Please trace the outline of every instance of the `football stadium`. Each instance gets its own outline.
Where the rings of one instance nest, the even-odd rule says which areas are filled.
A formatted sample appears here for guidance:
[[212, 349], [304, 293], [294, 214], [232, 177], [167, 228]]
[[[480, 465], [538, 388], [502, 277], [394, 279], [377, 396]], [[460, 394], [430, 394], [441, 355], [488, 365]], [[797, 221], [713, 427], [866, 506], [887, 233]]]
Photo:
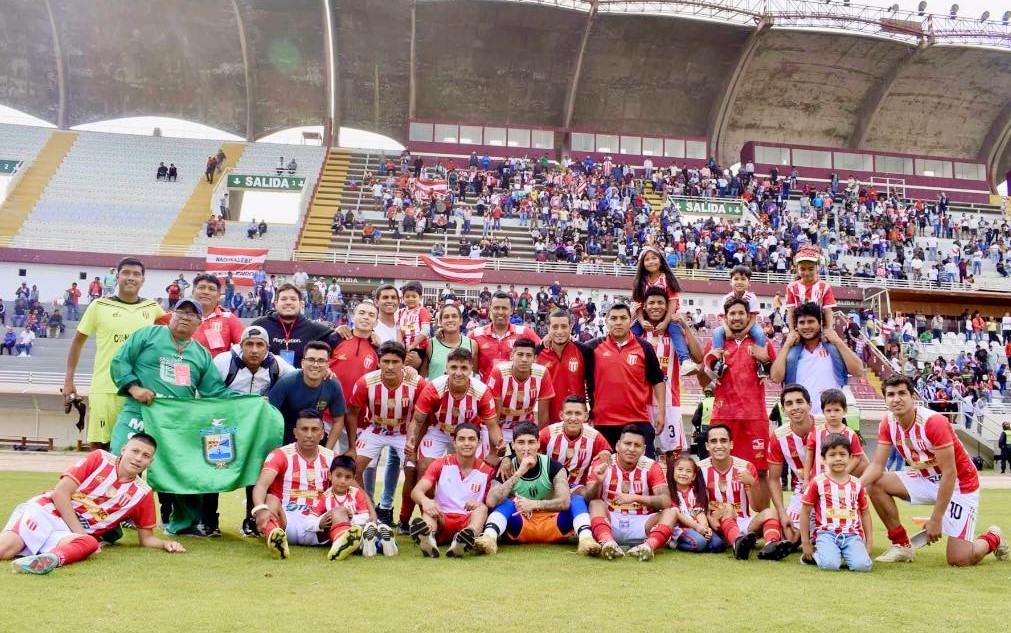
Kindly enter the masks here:
[[1011, 389], [1011, 5], [993, 1], [794, 0], [0, 0], [0, 562], [0, 631], [302, 631], [309, 627], [407, 631], [772, 630], [791, 628], [1000, 630], [1011, 572]]

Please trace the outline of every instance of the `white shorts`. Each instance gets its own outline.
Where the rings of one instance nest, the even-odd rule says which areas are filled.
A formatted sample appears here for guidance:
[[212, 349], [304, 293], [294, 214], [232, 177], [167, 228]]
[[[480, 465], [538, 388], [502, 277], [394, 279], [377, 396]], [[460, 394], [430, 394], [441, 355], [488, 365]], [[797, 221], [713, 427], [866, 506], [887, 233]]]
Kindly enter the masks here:
[[[666, 409], [664, 428], [658, 433], [656, 438], [659, 451], [663, 453], [688, 450], [690, 444], [684, 429], [681, 407], [668, 405]], [[656, 419], [656, 405], [649, 405], [650, 420]]]
[[[800, 519], [803, 506], [802, 501], [802, 492], [796, 489], [791, 496], [786, 512], [789, 521], [794, 530], [800, 530]], [[814, 524], [812, 522], [812, 529]]]
[[[954, 491], [942, 521], [942, 531], [946, 536], [969, 541], [973, 540], [975, 532], [975, 526], [979, 505], [979, 490], [964, 495]], [[938, 483], [922, 475], [917, 471], [904, 470], [895, 472], [910, 497], [909, 503], [913, 505], [932, 505], [936, 502], [938, 490]]]
[[392, 450], [396, 451], [400, 459], [401, 464], [405, 464], [405, 456], [404, 452], [406, 436], [398, 433], [391, 435], [384, 432], [376, 433], [371, 425], [358, 434], [356, 445], [358, 457], [368, 457], [370, 465], [377, 460], [383, 448], [388, 447]]
[[618, 512], [610, 512], [609, 516], [612, 533], [616, 542], [623, 545], [635, 545], [644, 542], [647, 536], [646, 531], [646, 524], [651, 515], [629, 514]]
[[[482, 425], [480, 432], [480, 436], [481, 444], [479, 450], [478, 457], [482, 457], [485, 455], [489, 455], [492, 453], [489, 433], [487, 427]], [[514, 436], [513, 428], [502, 428], [501, 431], [504, 443], [509, 446], [512, 443]]]
[[320, 518], [310, 514], [304, 514], [300, 512], [285, 512], [286, 525], [285, 530], [287, 538], [290, 544], [306, 546], [317, 546], [326, 544], [326, 537], [321, 543], [317, 532]]
[[438, 428], [430, 428], [421, 439], [418, 448], [418, 455], [419, 459], [437, 459], [444, 456], [450, 452], [451, 442], [451, 436]]
[[37, 504], [32, 502], [25, 502], [16, 507], [7, 523], [3, 528], [3, 532], [12, 532], [18, 535], [24, 543], [24, 547], [18, 555], [26, 556], [49, 552], [62, 540], [75, 535], [61, 518], [53, 515]]

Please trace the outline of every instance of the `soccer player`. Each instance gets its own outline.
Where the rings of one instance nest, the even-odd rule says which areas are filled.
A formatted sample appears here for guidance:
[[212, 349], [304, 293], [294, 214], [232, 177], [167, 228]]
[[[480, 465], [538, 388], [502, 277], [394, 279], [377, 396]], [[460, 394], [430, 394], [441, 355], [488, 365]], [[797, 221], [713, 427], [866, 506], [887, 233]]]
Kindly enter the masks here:
[[[883, 381], [884, 398], [888, 410], [881, 421], [874, 458], [859, 480], [867, 488], [872, 503], [886, 528], [891, 547], [874, 560], [881, 562], [912, 562], [916, 557], [905, 528], [901, 525], [895, 498], [900, 498], [912, 504], [932, 504], [932, 512], [924, 527], [928, 545], [937, 542], [943, 534], [947, 536], [946, 559], [951, 566], [967, 566], [976, 564], [992, 551], [998, 560], [1009, 560], [1009, 549], [998, 526], [991, 526], [973, 541], [975, 522], [979, 507], [979, 478], [976, 470], [948, 420], [942, 415], [916, 405], [913, 380], [901, 374], [894, 374]], [[910, 469], [885, 473], [885, 465], [893, 446], [901, 455]]]
[[[738, 457], [754, 465], [758, 471], [758, 481], [751, 491], [753, 507], [761, 510], [768, 506], [769, 492], [767, 480], [767, 468], [766, 443], [769, 438], [769, 427], [765, 403], [765, 389], [757, 371], [757, 363], [767, 363], [776, 358], [771, 340], [763, 347], [756, 346], [748, 333], [747, 326], [750, 319], [748, 302], [743, 299], [735, 298], [727, 302], [725, 306], [727, 339], [722, 350], [712, 350], [711, 343], [706, 345], [706, 356], [714, 355], [722, 359], [726, 368], [726, 375], [715, 385], [712, 423], [726, 425], [736, 439], [733, 443], [733, 456]], [[702, 372], [700, 382], [705, 386], [708, 377]]]
[[[768, 462], [769, 466], [768, 484], [773, 507], [784, 530], [784, 539], [796, 544], [800, 542], [800, 525], [801, 497], [807, 477], [805, 464], [808, 452], [807, 439], [816, 428], [815, 420], [811, 414], [810, 397], [805, 387], [798, 384], [789, 384], [783, 388], [780, 397], [781, 408], [788, 421], [773, 431], [769, 440]], [[783, 499], [782, 477], [784, 464], [795, 481], [795, 487], [788, 506], [784, 506]]]
[[[542, 428], [547, 425], [551, 400], [555, 397], [553, 385], [548, 378], [546, 367], [534, 362], [536, 344], [531, 339], [521, 338], [516, 340], [510, 353], [511, 360], [506, 363], [501, 363], [492, 369], [487, 385], [491, 390], [499, 416], [504, 442], [512, 443], [514, 426], [524, 422], [531, 422]], [[487, 431], [483, 431], [483, 440], [487, 442]], [[485, 444], [485, 451], [489, 453], [489, 447]]]
[[[310, 341], [305, 347], [300, 370], [289, 374], [280, 379], [268, 393], [269, 402], [280, 411], [285, 421], [284, 437], [283, 442], [288, 444], [294, 441], [294, 427], [300, 412], [306, 409], [313, 410], [322, 415], [322, 412], [328, 410], [332, 419], [330, 426], [324, 420], [324, 430], [326, 434], [328, 448], [335, 446], [342, 438], [346, 408], [345, 398], [339, 382], [335, 379], [326, 377], [331, 349], [327, 344], [321, 341]], [[348, 452], [353, 453], [356, 439], [356, 429], [348, 428]]]
[[611, 458], [612, 448], [604, 436], [588, 424], [588, 410], [584, 399], [576, 395], [569, 395], [564, 401], [561, 416], [563, 420], [541, 429], [539, 433], [540, 451], [563, 465], [568, 473], [570, 490], [574, 494], [581, 494], [586, 484], [591, 464], [598, 462], [609, 462]]
[[825, 424], [811, 432], [807, 440], [807, 453], [805, 467], [809, 479], [826, 471], [826, 467], [820, 458], [822, 453], [821, 444], [829, 435], [842, 435], [850, 441], [850, 464], [848, 472], [860, 477], [869, 462], [863, 451], [860, 439], [854, 431], [847, 426], [845, 417], [847, 409], [846, 398], [845, 394], [839, 389], [827, 389], [820, 394], [822, 412], [825, 418]]
[[178, 542], [159, 539], [152, 534], [157, 521], [153, 492], [141, 475], [154, 459], [157, 444], [153, 437], [139, 432], [124, 444], [118, 458], [103, 450], [95, 450], [61, 475], [56, 487], [17, 506], [0, 534], [0, 561], [20, 557], [12, 563], [13, 571], [41, 575], [49, 573], [58, 567], [82, 561], [100, 549], [98, 538], [125, 520], [131, 520], [136, 527], [140, 545], [169, 552], [185, 552]]
[[561, 420], [563, 404], [563, 396], [574, 395], [581, 397], [585, 402], [586, 396], [586, 372], [585, 351], [582, 345], [571, 338], [572, 327], [570, 314], [564, 310], [555, 310], [548, 316], [548, 333], [547, 338], [539, 349], [536, 362], [546, 367], [557, 397], [552, 400], [549, 408], [548, 421], [553, 423]]
[[96, 349], [88, 400], [89, 407], [88, 440], [92, 449], [109, 449], [113, 427], [125, 403], [112, 379], [111, 366], [113, 357], [130, 335], [142, 327], [150, 324], [165, 313], [157, 302], [139, 296], [145, 277], [145, 265], [137, 258], [125, 257], [118, 262], [116, 269], [117, 293], [97, 299], [90, 304], [79, 322], [68, 352], [63, 394], [67, 405], [77, 393], [74, 377], [83, 347], [89, 336], [96, 335]]
[[289, 544], [316, 546], [329, 542], [328, 534], [320, 531], [320, 521], [312, 516], [312, 509], [328, 486], [330, 466], [335, 454], [328, 448], [320, 445], [324, 432], [322, 419], [316, 409], [307, 409], [299, 412], [294, 429], [295, 441], [272, 451], [267, 457], [253, 491], [254, 508], [252, 512], [258, 532], [264, 536], [270, 552], [281, 559], [290, 557]]
[[[142, 407], [151, 404], [156, 397], [184, 398], [205, 397], [234, 397], [238, 395], [225, 387], [207, 350], [192, 339], [201, 322], [202, 308], [199, 302], [186, 297], [177, 301], [168, 326], [148, 325], [134, 332], [113, 358], [111, 366], [112, 379], [122, 395], [129, 396], [116, 422], [112, 436], [112, 450], [118, 452], [132, 434], [144, 430]], [[207, 536], [213, 534], [216, 525], [200, 525], [203, 509], [202, 495], [171, 495], [161, 492], [162, 518], [168, 519], [166, 529], [168, 533]], [[169, 517], [167, 499], [173, 499], [171, 512]]]
[[496, 292], [492, 298], [489, 311], [491, 320], [489, 324], [476, 328], [469, 336], [476, 342], [479, 350], [479, 362], [477, 369], [483, 382], [487, 382], [495, 365], [508, 360], [510, 356], [510, 351], [515, 341], [521, 338], [528, 338], [536, 344], [542, 343], [540, 337], [531, 329], [522, 325], [512, 325], [509, 320], [513, 313], [514, 307], [513, 299], [506, 292]]
[[[677, 311], [672, 315], [666, 330], [662, 332], [657, 329], [668, 316], [668, 298], [663, 288], [651, 287], [645, 292], [643, 318], [651, 328], [644, 333], [639, 321], [632, 324], [632, 333], [645, 339], [654, 349], [666, 381], [666, 407], [663, 413], [663, 427], [658, 429], [658, 441], [660, 450], [665, 456], [667, 469], [672, 469], [674, 463], [683, 451], [689, 448], [690, 442], [685, 432], [680, 404], [680, 372], [677, 352], [672, 341], [676, 330], [686, 345], [693, 362], [702, 363], [702, 349], [693, 327], [689, 327], [683, 312]], [[655, 404], [650, 404], [650, 419], [660, 417]]]
[[294, 284], [286, 283], [278, 287], [274, 295], [274, 312], [255, 320], [252, 324], [263, 327], [268, 333], [271, 343], [270, 351], [295, 367], [301, 367], [303, 352], [311, 341], [325, 342], [331, 351], [340, 341], [340, 337], [328, 326], [308, 319], [302, 315], [304, 304], [302, 293]]
[[[215, 275], [205, 273], [196, 276], [193, 281], [191, 298], [199, 302], [203, 311], [201, 323], [192, 338], [206, 348], [213, 358], [219, 354], [231, 350], [232, 346], [240, 342], [244, 327], [238, 317], [220, 306], [221, 296], [221, 282]], [[167, 324], [172, 313], [159, 317], [156, 323]]]
[[330, 462], [330, 486], [316, 501], [311, 510], [316, 524], [307, 531], [327, 534], [331, 547], [328, 554], [328, 560], [343, 560], [358, 550], [364, 557], [374, 557], [380, 547], [385, 556], [395, 556], [398, 552], [393, 530], [389, 526], [377, 523], [376, 513], [364, 491], [355, 485], [356, 464], [354, 459], [348, 456], [337, 456]]
[[407, 457], [418, 465], [419, 472], [425, 472], [431, 461], [446, 454], [451, 442], [451, 437], [457, 425], [468, 422], [487, 427], [492, 451], [485, 459], [490, 465], [497, 466], [504, 448], [496, 410], [490, 388], [472, 375], [473, 367], [471, 353], [459, 347], [447, 356], [447, 374], [429, 382], [418, 397], [415, 406], [414, 418], [409, 427], [405, 450]]
[[494, 508], [489, 516], [483, 532], [476, 540], [475, 549], [478, 554], [494, 554], [497, 550], [497, 541], [501, 536], [511, 543], [555, 543], [566, 540], [574, 533], [578, 536], [580, 554], [599, 554], [600, 548], [592, 536], [586, 499], [579, 495], [571, 496], [568, 474], [561, 463], [538, 451], [540, 443], [536, 423], [524, 422], [516, 426], [512, 444], [513, 456], [504, 472], [500, 471], [487, 499], [487, 505]]
[[425, 556], [437, 558], [440, 554], [437, 545], [451, 543], [447, 556], [460, 557], [473, 548], [477, 534], [484, 524], [488, 513], [485, 503], [495, 471], [477, 456], [480, 443], [480, 433], [477, 426], [469, 422], [463, 422], [456, 426], [453, 436], [454, 453], [432, 461], [411, 493], [413, 499], [421, 510], [421, 516], [412, 522], [411, 534]]
[[[373, 461], [377, 461], [384, 446], [396, 453], [401, 463], [407, 464], [404, 453], [407, 428], [413, 417], [415, 401], [428, 382], [412, 371], [411, 379], [405, 378], [405, 366], [406, 350], [402, 344], [394, 341], [388, 341], [379, 347], [379, 369], [368, 373], [357, 380], [353, 387], [349, 398], [346, 419], [349, 426], [362, 427], [357, 440], [357, 464], [356, 479], [360, 484], [365, 470]], [[408, 472], [405, 468], [405, 498], [401, 503], [408, 504], [406, 499], [415, 483], [415, 470], [412, 464]], [[380, 507], [378, 512], [383, 523], [388, 525], [392, 523], [392, 493], [389, 508]], [[413, 509], [413, 504], [405, 516], [409, 517]]]
[[782, 526], [774, 509], [767, 508], [752, 516], [751, 511], [753, 490], [758, 479], [758, 472], [753, 464], [732, 454], [733, 444], [730, 427], [720, 424], [715, 424], [707, 431], [706, 442], [710, 457], [701, 461], [699, 465], [705, 479], [709, 498], [709, 520], [712, 528], [720, 532], [726, 542], [732, 545], [735, 559], [747, 560], [756, 544], [760, 534], [765, 542], [759, 554], [759, 559], [780, 560], [793, 551], [793, 544], [782, 540]]
[[[645, 456], [647, 435], [639, 425], [629, 424], [622, 428], [613, 461], [596, 464], [589, 475], [585, 491], [586, 498], [590, 500], [591, 531], [595, 539], [601, 546], [600, 555], [610, 560], [628, 555], [636, 557], [641, 561], [651, 560], [657, 550], [663, 547], [671, 538], [678, 519], [664, 474], [658, 463]], [[626, 552], [622, 549], [621, 544], [636, 544]]]
[[[830, 434], [821, 444], [821, 461], [826, 462], [826, 471], [815, 476], [805, 487], [803, 495], [803, 510], [800, 517], [800, 532], [803, 550], [803, 560], [814, 562], [822, 570], [838, 570], [844, 559], [849, 571], [866, 572], [871, 570], [872, 526], [869, 503], [860, 480], [850, 473], [851, 459], [849, 438], [838, 434]], [[814, 530], [815, 545], [811, 544], [812, 528], [812, 508], [814, 516]]]

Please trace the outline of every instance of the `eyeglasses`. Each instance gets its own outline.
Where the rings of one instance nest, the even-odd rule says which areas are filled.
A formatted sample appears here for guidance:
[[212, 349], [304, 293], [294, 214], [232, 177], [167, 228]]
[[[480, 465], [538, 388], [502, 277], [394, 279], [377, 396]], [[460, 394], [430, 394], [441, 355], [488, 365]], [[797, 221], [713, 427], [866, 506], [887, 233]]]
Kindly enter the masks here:
[[181, 319], [196, 320], [200, 320], [201, 316], [195, 313], [189, 312], [174, 312], [175, 316]]
[[328, 359], [303, 358], [303, 364], [320, 366], [328, 364]]

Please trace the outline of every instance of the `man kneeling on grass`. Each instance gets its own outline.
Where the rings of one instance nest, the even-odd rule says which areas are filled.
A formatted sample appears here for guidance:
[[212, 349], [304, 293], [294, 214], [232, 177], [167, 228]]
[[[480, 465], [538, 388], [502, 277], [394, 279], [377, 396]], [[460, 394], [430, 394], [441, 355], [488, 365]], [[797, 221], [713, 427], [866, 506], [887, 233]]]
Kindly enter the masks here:
[[16, 572], [44, 575], [59, 567], [83, 560], [100, 549], [98, 538], [125, 520], [131, 520], [137, 528], [139, 541], [142, 546], [173, 552], [186, 551], [178, 542], [161, 540], [152, 534], [157, 521], [152, 488], [139, 476], [153, 461], [157, 443], [149, 434], [137, 433], [125, 443], [118, 458], [103, 450], [94, 451], [63, 474], [55, 488], [31, 499], [15, 509], [0, 536], [0, 560], [14, 559], [12, 569]]

